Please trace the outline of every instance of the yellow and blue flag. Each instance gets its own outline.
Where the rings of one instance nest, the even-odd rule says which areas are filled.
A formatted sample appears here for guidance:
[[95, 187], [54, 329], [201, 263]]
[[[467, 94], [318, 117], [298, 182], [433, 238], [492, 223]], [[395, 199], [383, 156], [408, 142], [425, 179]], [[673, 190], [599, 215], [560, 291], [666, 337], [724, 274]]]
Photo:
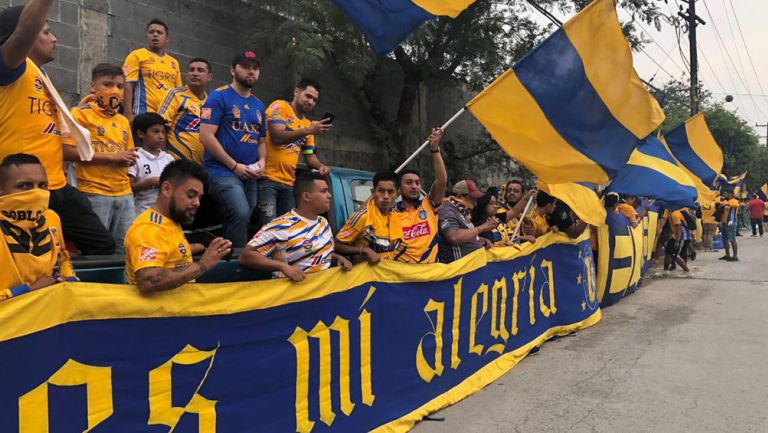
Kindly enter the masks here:
[[601, 201], [593, 189], [593, 185], [586, 183], [572, 183], [574, 182], [555, 184], [550, 184], [538, 182], [537, 188], [562, 201], [570, 207], [580, 220], [597, 227], [601, 226], [605, 224], [607, 213]]
[[547, 183], [579, 182], [606, 183], [622, 168], [639, 142], [652, 133], [665, 119], [657, 100], [646, 90], [633, 67], [632, 53], [622, 31], [613, 0], [595, 0], [467, 104], [467, 108], [487, 129], [503, 150]]
[[609, 191], [640, 197], [654, 198], [663, 202], [673, 208], [694, 207], [697, 199], [697, 190], [693, 180], [684, 171], [658, 138], [650, 136], [635, 149], [626, 165], [621, 169], [608, 187]]
[[719, 194], [709, 186], [705, 185], [703, 181], [687, 168], [681, 161], [676, 158], [670, 149], [668, 144], [665, 138], [660, 136], [659, 139], [663, 145], [668, 154], [672, 155], [678, 166], [691, 179], [697, 190], [697, 202], [702, 205], [712, 206]]
[[476, 0], [331, 0], [353, 20], [365, 35], [377, 54], [383, 55], [392, 51], [423, 23], [439, 16], [447, 16], [455, 18]]
[[759, 197], [764, 201], [768, 201], [768, 183], [766, 183], [756, 192]]
[[698, 113], [676, 128], [665, 135], [666, 142], [670, 150], [677, 160], [704, 183], [708, 188], [713, 188], [722, 169], [724, 160], [722, 151], [709, 130], [703, 113]]

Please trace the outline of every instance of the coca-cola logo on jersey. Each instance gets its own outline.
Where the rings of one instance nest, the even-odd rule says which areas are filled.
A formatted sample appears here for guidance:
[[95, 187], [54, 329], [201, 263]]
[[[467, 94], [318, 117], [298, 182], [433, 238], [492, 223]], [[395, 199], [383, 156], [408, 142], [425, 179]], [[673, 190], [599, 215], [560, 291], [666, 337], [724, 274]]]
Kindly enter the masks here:
[[409, 240], [415, 238], [429, 235], [431, 232], [428, 222], [425, 221], [410, 227], [404, 227], [403, 229], [405, 240]]

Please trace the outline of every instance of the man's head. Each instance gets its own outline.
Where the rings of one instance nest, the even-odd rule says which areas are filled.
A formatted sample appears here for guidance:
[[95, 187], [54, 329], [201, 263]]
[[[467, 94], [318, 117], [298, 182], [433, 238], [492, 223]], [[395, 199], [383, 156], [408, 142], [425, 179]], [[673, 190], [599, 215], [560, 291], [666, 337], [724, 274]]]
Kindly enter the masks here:
[[173, 162], [166, 166], [160, 177], [157, 204], [159, 208], [168, 210], [168, 216], [174, 221], [182, 225], [192, 223], [200, 204], [200, 199], [204, 192], [204, 186], [209, 177], [203, 167], [192, 161], [181, 159]]
[[259, 79], [261, 63], [254, 51], [247, 51], [236, 54], [234, 58], [230, 70], [230, 72], [235, 82], [246, 88], [251, 89]]
[[38, 158], [28, 154], [18, 153], [6, 156], [0, 164], [0, 196], [32, 190], [37, 188], [47, 190], [48, 188], [48, 182], [46, 172]]
[[331, 195], [328, 184], [324, 176], [316, 172], [309, 172], [298, 175], [294, 183], [293, 190], [294, 197], [297, 208], [318, 215], [326, 213], [330, 210], [331, 202]]
[[398, 190], [400, 186], [400, 178], [395, 172], [380, 172], [375, 174], [373, 180], [372, 197], [376, 206], [383, 214], [387, 214], [390, 212], [394, 205], [398, 196]]
[[723, 193], [723, 197], [726, 199], [730, 199], [734, 198], [734, 194], [733, 191], [729, 190], [724, 190]]
[[414, 202], [420, 198], [422, 188], [420, 175], [418, 171], [411, 169], [406, 169], [400, 173], [400, 194], [403, 200]]
[[187, 86], [205, 88], [212, 81], [213, 77], [210, 62], [203, 58], [194, 58], [188, 63], [187, 82]]
[[513, 205], [519, 202], [522, 198], [525, 192], [525, 187], [521, 180], [515, 179], [508, 181], [505, 188], [505, 200], [508, 205]]
[[543, 215], [548, 215], [553, 213], [556, 207], [556, 198], [542, 191], [538, 191], [536, 195], [536, 203], [538, 212]]
[[135, 117], [132, 126], [133, 126], [134, 136], [138, 138], [145, 149], [150, 150], [161, 148], [166, 145], [166, 120], [158, 114], [149, 112], [141, 114]]
[[[57, 39], [53, 34], [47, 21], [46, 22], [35, 40], [29, 57], [34, 60], [37, 65], [41, 66], [55, 59], [55, 52]], [[20, 5], [7, 8], [0, 12], [0, 45], [4, 44], [14, 32], [19, 22], [24, 6]]]
[[454, 186], [453, 191], [454, 195], [473, 204], [476, 204], [477, 200], [483, 196], [484, 194], [476, 185], [474, 181], [468, 179], [457, 182]]
[[298, 115], [306, 115], [314, 109], [319, 99], [320, 85], [314, 80], [307, 78], [303, 78], [297, 85], [294, 91], [294, 96], [293, 101], [299, 112]]
[[148, 23], [146, 31], [146, 37], [147, 45], [150, 49], [150, 51], [157, 52], [163, 52], [170, 41], [168, 25], [159, 19], [155, 18]]
[[612, 192], [608, 192], [604, 197], [604, 207], [609, 210], [614, 210], [618, 205], [620, 201], [620, 197], [618, 193]]

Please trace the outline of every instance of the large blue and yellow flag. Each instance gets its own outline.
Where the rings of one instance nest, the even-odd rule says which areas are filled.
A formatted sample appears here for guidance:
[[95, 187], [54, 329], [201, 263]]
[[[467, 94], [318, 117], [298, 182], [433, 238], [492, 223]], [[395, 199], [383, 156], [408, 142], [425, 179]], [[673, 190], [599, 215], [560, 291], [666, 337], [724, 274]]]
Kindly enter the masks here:
[[687, 207], [694, 207], [698, 195], [696, 186], [688, 174], [684, 171], [658, 138], [650, 136], [635, 149], [626, 165], [621, 169], [608, 187], [609, 191], [641, 197], [655, 198], [674, 208]]
[[423, 23], [438, 16], [448, 16], [455, 18], [476, 0], [331, 0], [353, 20], [365, 35], [376, 53], [380, 55], [386, 54], [394, 50], [397, 46]]
[[711, 133], [708, 127], [703, 113], [698, 113], [683, 124], [666, 134], [665, 138], [670, 150], [677, 160], [704, 183], [708, 188], [713, 188], [724, 164], [723, 153]]
[[486, 128], [505, 151], [546, 183], [585, 182], [600, 184], [607, 183], [627, 161], [636, 145], [655, 130], [665, 118], [656, 100], [645, 88], [634, 70], [631, 50], [622, 32], [613, 0], [596, 0], [573, 18], [472, 100], [466, 107]]
[[768, 183], [766, 183], [756, 192], [760, 199], [765, 200], [763, 201], [768, 201]]

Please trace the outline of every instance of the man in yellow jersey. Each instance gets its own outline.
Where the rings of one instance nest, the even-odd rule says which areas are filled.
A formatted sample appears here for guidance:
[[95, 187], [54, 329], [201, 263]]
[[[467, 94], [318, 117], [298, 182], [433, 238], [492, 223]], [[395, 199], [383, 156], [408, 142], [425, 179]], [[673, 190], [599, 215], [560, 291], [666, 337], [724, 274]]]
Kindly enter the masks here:
[[168, 165], [163, 171], [160, 177], [160, 192], [154, 205], [139, 216], [129, 230], [125, 239], [126, 273], [129, 284], [135, 284], [142, 293], [170, 290], [193, 281], [215, 266], [232, 251], [232, 243], [222, 238], [214, 238], [198, 262], [193, 262], [192, 250], [184, 235], [181, 225], [191, 223], [199, 206], [200, 197], [203, 193], [203, 186], [207, 179], [207, 175], [204, 169], [196, 163], [186, 160], [177, 160]]
[[714, 215], [716, 208], [715, 202], [701, 203], [703, 236], [702, 234], [703, 251], [708, 252], [716, 251], [713, 248], [713, 241], [717, 228], [717, 221]]
[[401, 223], [398, 214], [392, 211], [398, 195], [399, 183], [399, 175], [389, 172], [382, 172], [374, 175], [373, 182], [372, 195], [366, 204], [350, 216], [336, 236], [336, 249], [339, 253], [349, 256], [358, 256], [374, 266], [382, 260], [398, 260], [407, 250]]
[[125, 113], [132, 122], [134, 116], [147, 112], [158, 112], [170, 89], [183, 86], [179, 62], [164, 51], [170, 40], [167, 24], [158, 19], [152, 19], [147, 26], [146, 36], [147, 48], [140, 48], [130, 53], [126, 58], [123, 66], [127, 82], [125, 96]]
[[0, 301], [32, 291], [48, 287], [63, 281], [77, 281], [63, 241], [61, 226], [58, 216], [48, 206], [47, 176], [38, 158], [27, 154], [13, 154], [4, 158], [0, 166], [0, 269]]
[[335, 254], [333, 235], [327, 220], [321, 215], [330, 211], [331, 197], [327, 181], [323, 175], [311, 172], [298, 176], [293, 186], [297, 207], [261, 228], [240, 255], [239, 260], [240, 265], [253, 269], [273, 272], [273, 278], [287, 277], [295, 282], [301, 282], [308, 274], [327, 270], [334, 262], [347, 272], [353, 265], [342, 256]]
[[[724, 207], [720, 221], [720, 230], [722, 234], [723, 243], [725, 251], [725, 255], [719, 258], [719, 260], [732, 261], [739, 261], [738, 256], [738, 247], [736, 239], [736, 235], [739, 221], [738, 220], [739, 202], [735, 199], [732, 191], [724, 191], [723, 195], [722, 206]], [[733, 255], [731, 255], [731, 247], [733, 250]]]
[[438, 245], [438, 211], [443, 202], [448, 178], [446, 169], [439, 148], [443, 133], [442, 129], [434, 128], [428, 140], [435, 174], [435, 180], [430, 189], [427, 197], [421, 198], [421, 177], [418, 171], [408, 169], [401, 172], [400, 191], [401, 200], [395, 207], [395, 212], [399, 215], [403, 228], [404, 239], [407, 246], [406, 253], [401, 256], [399, 261], [411, 263], [437, 263]]
[[299, 154], [303, 155], [308, 166], [319, 171], [323, 176], [327, 175], [329, 170], [319, 159], [315, 152], [315, 135], [327, 132], [331, 126], [332, 119], [323, 119], [319, 121], [312, 121], [306, 117], [315, 107], [319, 98], [320, 84], [305, 77], [295, 87], [292, 102], [281, 100], [274, 101], [267, 109], [267, 121], [268, 131], [266, 141], [267, 153], [264, 171], [259, 182], [259, 210], [260, 222], [263, 226], [279, 215], [289, 212], [295, 205], [292, 191]]
[[644, 207], [640, 213], [637, 212], [638, 202], [637, 197], [629, 195], [621, 195], [621, 201], [616, 208], [616, 212], [626, 216], [633, 228], [637, 227], [642, 219], [648, 214], [648, 207]]
[[[54, 0], [30, 0], [24, 7], [16, 6], [0, 11], [0, 158], [19, 152], [35, 155], [45, 168], [48, 179], [50, 195], [49, 207], [59, 215], [68, 240], [73, 242], [83, 254], [113, 254], [116, 244], [91, 208], [89, 201], [76, 189], [67, 184], [64, 172], [64, 155], [58, 111], [43, 80], [44, 73], [40, 68], [54, 59], [57, 40], [50, 30], [46, 18]], [[73, 148], [73, 154], [67, 154], [67, 160], [80, 161], [77, 153]]]
[[207, 99], [207, 87], [213, 78], [210, 64], [206, 59], [196, 58], [189, 61], [187, 76], [187, 86], [173, 88], [167, 95], [158, 112], [168, 123], [169, 130], [166, 151], [176, 159], [189, 159], [201, 165], [203, 164], [203, 146], [199, 138], [200, 112]]
[[[123, 254], [123, 240], [128, 229], [135, 218], [134, 200], [127, 168], [136, 164], [137, 156], [129, 120], [118, 112], [122, 105], [125, 80], [122, 70], [119, 66], [104, 63], [94, 67], [92, 71], [91, 93], [82, 100], [79, 106], [71, 110], [74, 120], [91, 132], [91, 142], [94, 152], [92, 161], [75, 163], [75, 170], [78, 189], [86, 195], [96, 214], [115, 240], [117, 245], [116, 253]], [[70, 139], [65, 139], [63, 144], [71, 146], [76, 144]]]

